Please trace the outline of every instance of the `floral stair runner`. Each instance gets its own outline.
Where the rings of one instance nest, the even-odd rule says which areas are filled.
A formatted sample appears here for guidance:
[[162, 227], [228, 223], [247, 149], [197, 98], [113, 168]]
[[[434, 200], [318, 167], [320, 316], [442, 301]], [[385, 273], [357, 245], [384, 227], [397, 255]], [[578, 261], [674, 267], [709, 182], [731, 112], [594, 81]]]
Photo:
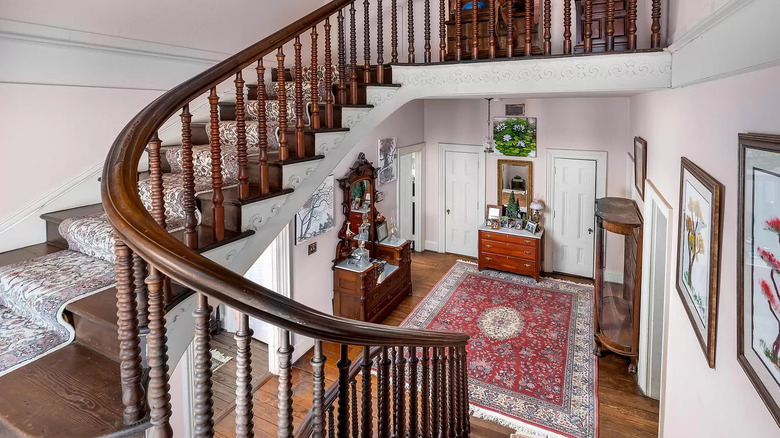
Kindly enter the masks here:
[[[112, 229], [105, 213], [66, 219], [57, 230], [68, 243], [69, 249], [0, 268], [0, 375], [6, 374], [71, 342], [75, 335], [73, 328], [63, 317], [65, 306], [69, 303], [114, 286], [114, 259]], [[168, 149], [165, 155], [172, 171], [162, 175], [167, 228], [171, 231], [182, 228], [184, 220], [182, 158], [181, 147]], [[238, 129], [236, 121], [220, 121], [219, 127], [222, 156], [223, 189], [237, 184], [238, 170], [237, 147]], [[211, 188], [211, 151], [208, 145], [193, 146], [193, 162], [196, 195], [209, 192]], [[266, 111], [268, 147], [272, 150], [278, 149], [278, 127], [279, 107], [274, 84], [268, 84]], [[249, 156], [258, 155], [258, 100], [245, 103], [247, 148]], [[296, 122], [294, 83], [290, 82], [287, 86], [288, 127], [294, 127]], [[151, 188], [150, 179], [139, 181], [139, 194], [145, 207], [151, 211]], [[310, 102], [311, 86], [304, 83], [304, 100]], [[305, 126], [310, 124], [308, 103], [304, 112]], [[304, 77], [311, 77], [307, 66], [304, 70]], [[319, 77], [324, 77], [324, 68], [320, 66]], [[324, 102], [324, 90], [320, 90], [320, 100]], [[334, 68], [334, 83], [338, 80]]]

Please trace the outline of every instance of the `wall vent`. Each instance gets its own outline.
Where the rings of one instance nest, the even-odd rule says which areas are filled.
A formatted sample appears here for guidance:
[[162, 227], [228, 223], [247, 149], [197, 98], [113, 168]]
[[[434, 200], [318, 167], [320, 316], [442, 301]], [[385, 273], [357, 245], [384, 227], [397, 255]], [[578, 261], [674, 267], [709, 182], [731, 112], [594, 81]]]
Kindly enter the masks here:
[[525, 104], [505, 104], [505, 116], [525, 116]]

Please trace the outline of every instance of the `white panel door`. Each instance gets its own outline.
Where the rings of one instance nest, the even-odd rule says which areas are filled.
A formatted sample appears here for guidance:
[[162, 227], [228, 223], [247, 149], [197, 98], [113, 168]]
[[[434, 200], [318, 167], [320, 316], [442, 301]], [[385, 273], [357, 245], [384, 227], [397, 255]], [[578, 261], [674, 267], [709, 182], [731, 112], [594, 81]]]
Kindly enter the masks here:
[[409, 240], [415, 241], [414, 217], [415, 209], [415, 177], [414, 158], [417, 153], [413, 153], [400, 155], [399, 160], [398, 186], [399, 194], [399, 202], [398, 211], [399, 215], [398, 222], [398, 231], [401, 238]]
[[478, 253], [477, 229], [484, 217], [480, 204], [479, 182], [480, 178], [479, 155], [483, 151], [467, 152], [445, 151], [445, 243], [445, 252], [477, 257]]
[[552, 241], [553, 249], [553, 271], [592, 278], [594, 273], [594, 221], [596, 189], [596, 160], [556, 158], [554, 164], [553, 229]]

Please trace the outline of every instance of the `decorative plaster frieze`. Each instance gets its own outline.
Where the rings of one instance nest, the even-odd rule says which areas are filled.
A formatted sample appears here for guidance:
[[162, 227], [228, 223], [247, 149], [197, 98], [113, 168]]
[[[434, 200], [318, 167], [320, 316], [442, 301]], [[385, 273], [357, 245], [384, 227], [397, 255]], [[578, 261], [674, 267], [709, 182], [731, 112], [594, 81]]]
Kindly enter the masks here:
[[342, 132], [328, 132], [324, 133], [315, 133], [315, 154], [326, 156], [340, 145], [346, 134]]
[[367, 114], [372, 110], [368, 108], [342, 108], [342, 127], [349, 128], [351, 129], [364, 119]]
[[242, 221], [241, 230], [251, 230], [257, 232], [267, 223], [269, 219], [279, 213], [287, 201], [290, 195], [286, 194], [281, 196], [276, 197], [244, 206], [242, 210]]
[[394, 97], [398, 91], [398, 88], [392, 87], [368, 86], [367, 85], [366, 94], [367, 92], [366, 99], [367, 104], [372, 105], [376, 107], [380, 106]]

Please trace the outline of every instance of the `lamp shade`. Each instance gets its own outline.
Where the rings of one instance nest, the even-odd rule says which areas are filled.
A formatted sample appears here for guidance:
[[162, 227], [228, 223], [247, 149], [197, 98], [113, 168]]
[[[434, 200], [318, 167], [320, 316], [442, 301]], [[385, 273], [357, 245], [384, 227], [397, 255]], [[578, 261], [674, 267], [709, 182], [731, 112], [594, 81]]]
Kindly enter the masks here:
[[543, 211], [545, 207], [544, 203], [540, 200], [533, 200], [529, 206], [531, 210], [539, 211]]

